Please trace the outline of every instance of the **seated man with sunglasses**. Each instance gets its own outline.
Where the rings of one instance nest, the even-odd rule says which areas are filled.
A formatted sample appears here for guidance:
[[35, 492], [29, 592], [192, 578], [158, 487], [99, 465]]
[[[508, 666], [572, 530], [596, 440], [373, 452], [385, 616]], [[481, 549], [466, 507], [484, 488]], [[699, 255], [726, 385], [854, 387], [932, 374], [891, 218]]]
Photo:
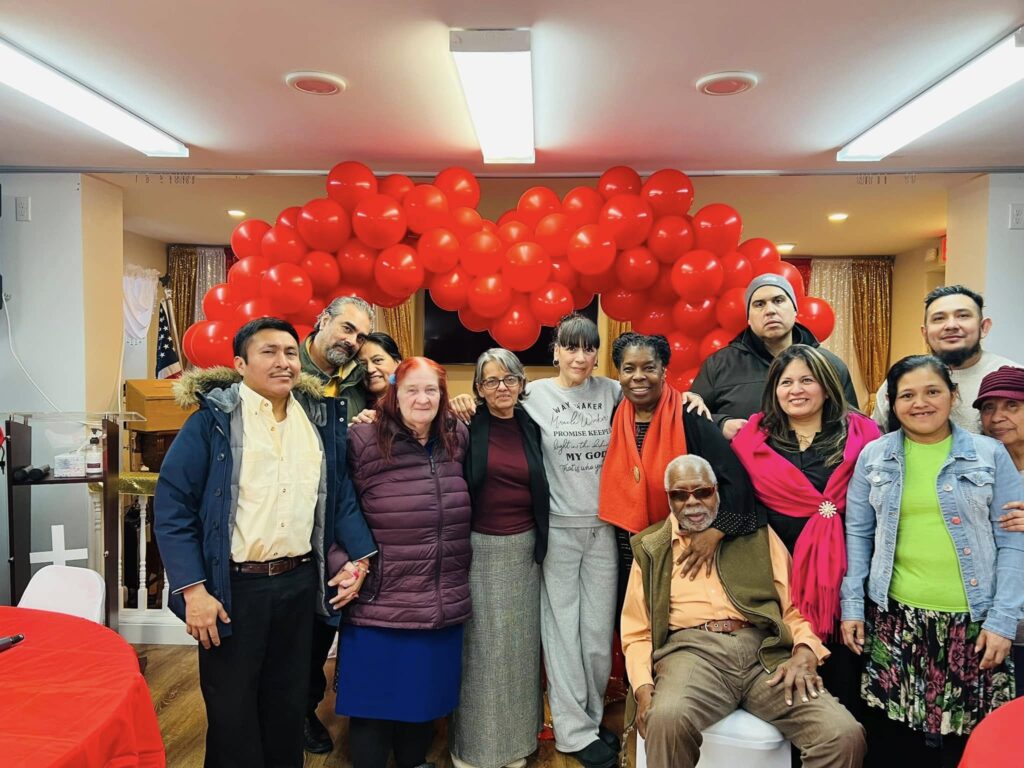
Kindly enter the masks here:
[[829, 654], [790, 598], [790, 557], [779, 537], [767, 527], [719, 543], [712, 574], [703, 569], [684, 578], [680, 561], [691, 534], [709, 528], [719, 511], [719, 492], [714, 470], [704, 458], [690, 454], [674, 458], [665, 471], [665, 487], [672, 514], [631, 539], [634, 555], [622, 616], [621, 634], [631, 692], [625, 717], [645, 739], [648, 765], [652, 768], [695, 766], [699, 758], [703, 731], [739, 707], [770, 723], [799, 748], [805, 768], [828, 766], [860, 767], [865, 753], [864, 730], [841, 704], [825, 690], [816, 668]]

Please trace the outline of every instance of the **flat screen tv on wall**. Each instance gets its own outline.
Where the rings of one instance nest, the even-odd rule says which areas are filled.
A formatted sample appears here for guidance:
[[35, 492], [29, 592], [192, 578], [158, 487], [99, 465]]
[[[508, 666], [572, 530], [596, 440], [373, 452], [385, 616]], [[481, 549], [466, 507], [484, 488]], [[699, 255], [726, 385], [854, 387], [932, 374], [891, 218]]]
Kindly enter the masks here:
[[[462, 326], [457, 313], [444, 310], [435, 305], [427, 292], [424, 298], [424, 355], [442, 364], [475, 364], [480, 354], [490, 348], [499, 346], [487, 332], [473, 332]], [[550, 351], [553, 328], [544, 327], [538, 340], [532, 347], [516, 353], [523, 365], [550, 366], [553, 360]], [[598, 302], [597, 297], [580, 312], [596, 322]]]

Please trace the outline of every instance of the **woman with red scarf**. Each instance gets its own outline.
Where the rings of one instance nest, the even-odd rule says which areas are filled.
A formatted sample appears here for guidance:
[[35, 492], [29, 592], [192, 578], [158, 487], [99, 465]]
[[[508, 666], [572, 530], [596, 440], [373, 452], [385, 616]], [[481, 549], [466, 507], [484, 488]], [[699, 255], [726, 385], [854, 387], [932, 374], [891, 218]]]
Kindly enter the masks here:
[[769, 369], [760, 413], [754, 414], [733, 440], [732, 447], [749, 474], [759, 500], [768, 508], [768, 522], [793, 555], [792, 600], [832, 652], [821, 673], [827, 687], [856, 717], [860, 704], [860, 661], [841, 643], [838, 630], [840, 585], [846, 569], [844, 518], [847, 488], [863, 446], [881, 435], [874, 421], [849, 408], [837, 372], [819, 350], [797, 343], [777, 355]]

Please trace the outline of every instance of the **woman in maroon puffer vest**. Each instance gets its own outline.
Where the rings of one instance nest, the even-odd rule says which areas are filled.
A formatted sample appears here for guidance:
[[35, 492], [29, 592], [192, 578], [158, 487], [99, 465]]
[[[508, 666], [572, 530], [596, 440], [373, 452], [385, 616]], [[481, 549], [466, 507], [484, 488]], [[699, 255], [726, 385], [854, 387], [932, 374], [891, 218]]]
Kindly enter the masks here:
[[384, 768], [393, 749], [398, 768], [423, 767], [433, 735], [433, 721], [450, 713], [457, 705], [460, 685], [463, 624], [471, 615], [469, 583], [471, 505], [462, 465], [468, 441], [467, 427], [449, 416], [445, 369], [425, 357], [406, 359], [395, 371], [395, 382], [378, 406], [377, 422], [350, 426], [348, 459], [363, 512], [379, 549], [357, 599], [346, 609], [339, 636], [337, 713], [349, 716], [350, 754], [355, 768]]

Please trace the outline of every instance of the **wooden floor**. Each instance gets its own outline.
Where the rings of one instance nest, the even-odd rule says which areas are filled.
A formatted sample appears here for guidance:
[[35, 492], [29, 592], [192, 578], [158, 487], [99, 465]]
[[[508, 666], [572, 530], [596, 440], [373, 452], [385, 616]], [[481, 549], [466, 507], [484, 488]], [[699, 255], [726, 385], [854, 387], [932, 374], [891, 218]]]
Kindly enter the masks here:
[[[137, 649], [147, 660], [145, 675], [155, 707], [164, 741], [169, 768], [202, 768], [206, 725], [205, 710], [198, 683], [197, 653], [194, 647], [161, 645], [137, 645]], [[331, 733], [335, 743], [335, 750], [327, 755], [306, 755], [305, 768], [350, 768], [347, 750], [347, 719], [334, 715], [334, 694], [329, 685], [326, 699], [321, 704], [318, 714]], [[531, 768], [579, 768], [579, 763], [558, 753], [552, 741], [541, 741], [537, 752], [528, 760]], [[428, 758], [440, 768], [451, 768], [444, 725], [439, 723], [438, 733]], [[617, 732], [621, 730], [622, 703], [610, 704], [606, 711], [605, 724]], [[333, 676], [334, 661], [330, 660], [326, 669], [329, 676]]]

